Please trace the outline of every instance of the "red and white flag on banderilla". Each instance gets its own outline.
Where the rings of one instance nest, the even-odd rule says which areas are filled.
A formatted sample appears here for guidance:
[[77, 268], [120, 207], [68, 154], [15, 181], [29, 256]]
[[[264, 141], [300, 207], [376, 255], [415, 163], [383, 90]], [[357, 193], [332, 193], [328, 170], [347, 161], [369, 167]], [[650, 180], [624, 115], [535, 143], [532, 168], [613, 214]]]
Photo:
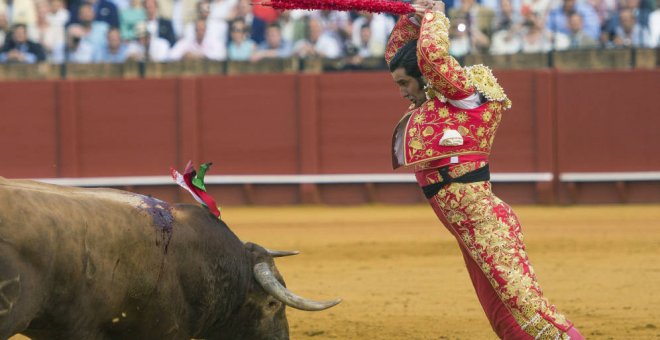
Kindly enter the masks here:
[[189, 161], [184, 171], [183, 175], [171, 167], [171, 175], [175, 182], [191, 194], [194, 199], [209, 210], [216, 217], [220, 218], [220, 211], [217, 206], [215, 201], [206, 191], [203, 181], [206, 170], [212, 163], [201, 164], [200, 171], [199, 175], [197, 173], [192, 165], [192, 161]]

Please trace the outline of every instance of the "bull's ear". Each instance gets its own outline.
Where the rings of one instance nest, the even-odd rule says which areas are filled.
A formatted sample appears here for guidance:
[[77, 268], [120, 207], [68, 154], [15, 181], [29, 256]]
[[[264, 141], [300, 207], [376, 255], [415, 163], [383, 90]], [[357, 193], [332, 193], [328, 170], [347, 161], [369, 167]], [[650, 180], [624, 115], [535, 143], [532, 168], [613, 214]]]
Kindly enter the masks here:
[[266, 254], [267, 252], [267, 250], [263, 247], [255, 243], [251, 242], [243, 242], [244, 246], [245, 249], [250, 252], [254, 252], [262, 254]]

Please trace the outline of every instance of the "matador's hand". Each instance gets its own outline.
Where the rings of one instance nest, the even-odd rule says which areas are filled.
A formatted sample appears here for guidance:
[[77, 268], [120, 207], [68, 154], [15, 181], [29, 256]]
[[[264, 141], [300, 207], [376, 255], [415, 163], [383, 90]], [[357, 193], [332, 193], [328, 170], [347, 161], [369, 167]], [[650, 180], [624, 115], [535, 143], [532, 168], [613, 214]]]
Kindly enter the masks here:
[[445, 8], [444, 2], [437, 0], [416, 0], [411, 4], [415, 9], [415, 16], [418, 22], [421, 23], [425, 12], [431, 10], [437, 12], [444, 12]]
[[432, 1], [433, 4], [432, 9], [435, 12], [440, 12], [444, 13], [445, 11], [445, 5], [443, 1]]
[[415, 13], [414, 15], [418, 22], [419, 23], [421, 23], [421, 19], [423, 18], [424, 13], [428, 10], [432, 9], [433, 5], [433, 1], [431, 0], [414, 0], [412, 4], [413, 8], [415, 8]]

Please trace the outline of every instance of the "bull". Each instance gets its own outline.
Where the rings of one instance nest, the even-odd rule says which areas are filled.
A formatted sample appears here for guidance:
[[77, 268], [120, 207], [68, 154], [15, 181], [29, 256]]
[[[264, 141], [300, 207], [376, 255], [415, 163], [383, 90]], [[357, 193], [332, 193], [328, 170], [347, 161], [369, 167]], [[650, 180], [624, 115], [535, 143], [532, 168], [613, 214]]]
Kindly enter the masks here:
[[311, 301], [288, 291], [272, 257], [294, 254], [285, 252], [274, 252], [252, 243], [244, 243], [220, 220], [201, 207], [187, 204], [172, 205], [154, 198], [114, 189], [88, 189], [59, 186], [24, 180], [8, 180], [0, 177], [0, 340], [20, 333], [35, 339], [230, 339], [289, 339], [285, 307], [315, 311], [332, 307], [341, 301]]

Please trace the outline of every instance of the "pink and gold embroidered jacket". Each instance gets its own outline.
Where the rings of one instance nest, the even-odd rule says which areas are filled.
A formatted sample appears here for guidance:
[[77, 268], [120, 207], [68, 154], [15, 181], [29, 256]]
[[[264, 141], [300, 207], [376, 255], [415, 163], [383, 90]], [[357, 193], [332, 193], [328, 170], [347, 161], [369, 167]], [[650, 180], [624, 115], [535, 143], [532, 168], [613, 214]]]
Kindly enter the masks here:
[[[453, 156], [470, 155], [467, 159], [478, 159], [487, 160], [502, 112], [512, 104], [487, 66], [479, 65], [463, 68], [449, 53], [449, 21], [443, 13], [427, 11], [420, 26], [416, 25], [407, 16], [403, 16], [397, 23], [390, 36], [385, 54], [388, 65], [400, 47], [412, 40], [418, 39], [417, 46], [418, 65], [422, 73], [433, 89], [429, 99], [420, 107], [407, 112], [397, 126], [393, 138], [393, 167], [416, 165], [426, 168], [438, 167], [446, 164], [445, 160]], [[488, 101], [475, 109], [460, 109], [450, 104], [447, 100], [463, 100], [476, 92], [484, 96]], [[454, 136], [453, 142], [446, 142], [447, 137]]]

